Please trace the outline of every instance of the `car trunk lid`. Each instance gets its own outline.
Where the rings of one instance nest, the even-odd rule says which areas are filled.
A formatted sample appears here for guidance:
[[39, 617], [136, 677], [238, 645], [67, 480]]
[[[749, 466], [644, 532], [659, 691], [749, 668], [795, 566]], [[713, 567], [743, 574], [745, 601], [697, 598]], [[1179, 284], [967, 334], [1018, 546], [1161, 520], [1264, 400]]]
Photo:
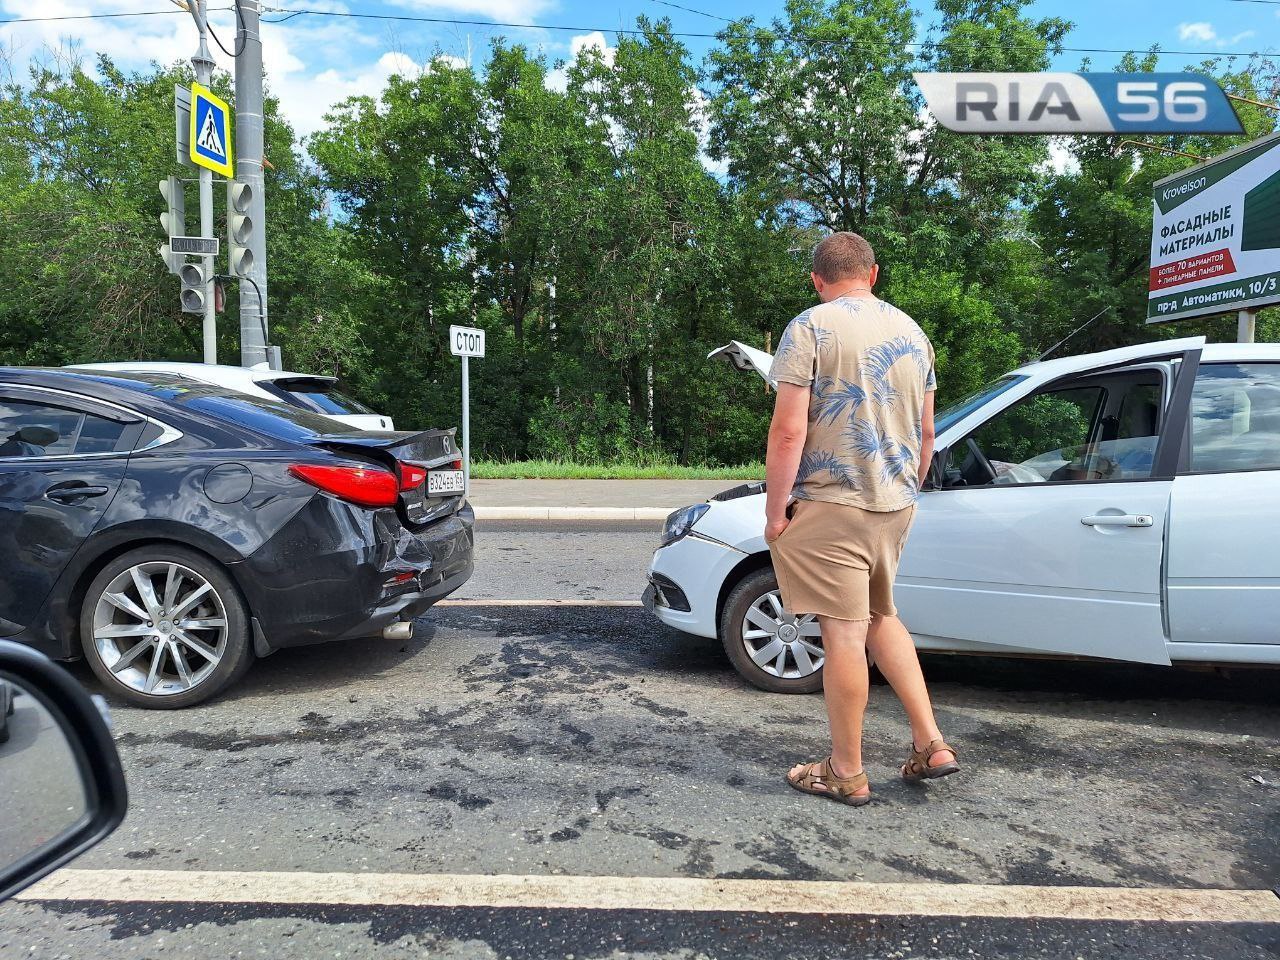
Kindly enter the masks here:
[[[376, 462], [401, 475], [401, 464], [416, 466], [428, 471], [444, 469], [461, 469], [461, 456], [455, 436], [456, 432], [453, 428], [429, 430], [415, 433], [362, 431], [349, 433], [317, 435], [310, 444], [339, 453], [353, 454]], [[461, 505], [464, 495], [459, 493], [429, 494], [426, 480], [412, 488], [401, 490], [399, 499], [404, 519], [411, 524], [420, 525], [454, 513]]]

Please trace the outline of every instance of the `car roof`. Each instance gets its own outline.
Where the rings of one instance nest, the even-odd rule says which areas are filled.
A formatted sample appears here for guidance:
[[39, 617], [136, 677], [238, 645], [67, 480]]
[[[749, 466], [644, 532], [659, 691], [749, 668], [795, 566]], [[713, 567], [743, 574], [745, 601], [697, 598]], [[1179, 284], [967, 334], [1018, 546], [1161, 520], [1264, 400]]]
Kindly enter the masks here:
[[174, 373], [198, 380], [226, 385], [261, 383], [283, 380], [302, 379], [332, 384], [338, 382], [336, 377], [275, 370], [264, 367], [247, 368], [233, 365], [161, 361], [118, 361], [74, 365], [73, 369], [120, 371], [153, 371]]
[[1058, 376], [1085, 370], [1130, 362], [1140, 362], [1144, 359], [1179, 354], [1191, 349], [1201, 349], [1203, 362], [1280, 361], [1280, 343], [1207, 343], [1204, 337], [1189, 337], [1180, 339], [1145, 343], [1099, 352], [1060, 357], [1042, 361], [1033, 361], [1012, 371], [1010, 375]]

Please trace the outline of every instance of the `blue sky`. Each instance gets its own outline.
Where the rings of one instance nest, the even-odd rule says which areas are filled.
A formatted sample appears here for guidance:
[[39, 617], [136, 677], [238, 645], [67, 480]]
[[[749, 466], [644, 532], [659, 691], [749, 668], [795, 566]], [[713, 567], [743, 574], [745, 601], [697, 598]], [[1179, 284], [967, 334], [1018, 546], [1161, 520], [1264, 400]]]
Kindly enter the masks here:
[[[648, 0], [346, 0], [263, 0], [270, 7], [530, 23], [544, 28], [526, 30], [470, 25], [427, 24], [306, 15], [264, 25], [264, 49], [269, 82], [294, 126], [304, 134], [317, 129], [327, 106], [352, 94], [377, 93], [391, 72], [412, 73], [437, 54], [481, 64], [489, 38], [500, 33], [544, 52], [550, 59], [569, 58], [584, 45], [613, 43], [612, 29], [632, 26], [637, 15], [669, 16], [678, 32], [714, 33], [722, 21]], [[1166, 56], [1161, 63], [1169, 70], [1226, 51], [1280, 51], [1280, 3], [1245, 0], [1040, 0], [1031, 8], [1039, 14], [1061, 16], [1077, 24], [1066, 42], [1073, 47], [1140, 48], [1158, 44], [1164, 49], [1193, 51], [1197, 56]], [[143, 68], [151, 61], [168, 62], [191, 55], [196, 39], [190, 17], [181, 14], [102, 20], [0, 25], [0, 48], [18, 68], [46, 47], [71, 45], [86, 58], [103, 51], [125, 66]], [[0, 0], [0, 18], [174, 9], [167, 0]], [[750, 14], [767, 21], [781, 12], [782, 0], [672, 0], [720, 18]], [[224, 11], [213, 15], [228, 46], [232, 36], [232, 15]], [[1085, 54], [1068, 52], [1057, 63], [1059, 69], [1077, 69]], [[1094, 69], [1111, 69], [1117, 57], [1111, 54], [1092, 54]], [[692, 38], [685, 41], [699, 56], [712, 41]], [[544, 29], [555, 24], [582, 28], [568, 31]], [[212, 7], [230, 6], [230, 0], [209, 0]], [[916, 3], [926, 14], [932, 4]], [[231, 61], [217, 53], [224, 67]]]

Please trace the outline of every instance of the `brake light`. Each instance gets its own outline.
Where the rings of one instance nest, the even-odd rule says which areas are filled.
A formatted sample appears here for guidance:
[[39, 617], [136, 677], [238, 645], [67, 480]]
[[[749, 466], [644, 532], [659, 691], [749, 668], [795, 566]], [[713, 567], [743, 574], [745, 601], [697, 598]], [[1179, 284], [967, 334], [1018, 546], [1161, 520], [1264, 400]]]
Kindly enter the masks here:
[[294, 476], [322, 490], [350, 503], [368, 507], [383, 507], [396, 505], [399, 494], [399, 486], [395, 476], [386, 470], [369, 467], [327, 466], [307, 464], [294, 464], [289, 467], [289, 472]]
[[400, 467], [400, 490], [407, 491], [418, 488], [426, 481], [427, 473], [426, 469], [401, 462]]

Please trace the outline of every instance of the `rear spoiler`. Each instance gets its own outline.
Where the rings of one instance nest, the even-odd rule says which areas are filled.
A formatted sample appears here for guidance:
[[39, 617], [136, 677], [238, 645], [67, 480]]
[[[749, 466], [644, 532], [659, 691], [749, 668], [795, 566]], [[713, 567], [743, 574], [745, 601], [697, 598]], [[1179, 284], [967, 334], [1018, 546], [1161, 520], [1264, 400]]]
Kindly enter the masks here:
[[350, 433], [317, 435], [308, 442], [313, 445], [340, 452], [355, 453], [373, 457], [391, 467], [394, 461], [410, 463], [427, 468], [439, 467], [461, 459], [462, 453], [455, 439], [456, 428], [412, 432], [354, 431]]
[[737, 369], [746, 372], [754, 371], [772, 386], [777, 386], [769, 377], [769, 372], [773, 359], [773, 355], [735, 340], [707, 354], [709, 359], [718, 358], [730, 363]]

